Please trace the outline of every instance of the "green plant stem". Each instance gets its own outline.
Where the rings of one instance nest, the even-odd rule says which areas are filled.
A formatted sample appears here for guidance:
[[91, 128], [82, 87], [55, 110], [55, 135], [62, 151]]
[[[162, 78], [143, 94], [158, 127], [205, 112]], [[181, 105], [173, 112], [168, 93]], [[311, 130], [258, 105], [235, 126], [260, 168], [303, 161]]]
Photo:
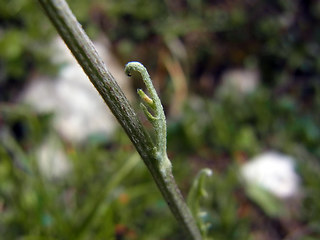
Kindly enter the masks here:
[[168, 169], [165, 173], [158, 168], [157, 159], [153, 150], [155, 146], [150, 137], [145, 130], [130, 104], [113, 77], [109, 72], [95, 49], [93, 44], [88, 37], [64, 0], [39, 0], [39, 2], [63, 39], [91, 81], [121, 125], [133, 143], [150, 172], [172, 212], [178, 221], [184, 228], [188, 236], [192, 239], [201, 239], [201, 235], [193, 217], [182, 196], [175, 182], [172, 172]]

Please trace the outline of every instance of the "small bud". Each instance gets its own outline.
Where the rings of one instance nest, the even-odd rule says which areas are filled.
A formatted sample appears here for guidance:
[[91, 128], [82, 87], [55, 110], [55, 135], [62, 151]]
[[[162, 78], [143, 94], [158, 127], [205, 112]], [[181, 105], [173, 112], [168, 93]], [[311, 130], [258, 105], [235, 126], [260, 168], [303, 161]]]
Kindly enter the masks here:
[[149, 106], [153, 108], [155, 107], [154, 101], [147, 95], [145, 94], [143, 90], [139, 89], [138, 88], [137, 92], [144, 103], [145, 102]]

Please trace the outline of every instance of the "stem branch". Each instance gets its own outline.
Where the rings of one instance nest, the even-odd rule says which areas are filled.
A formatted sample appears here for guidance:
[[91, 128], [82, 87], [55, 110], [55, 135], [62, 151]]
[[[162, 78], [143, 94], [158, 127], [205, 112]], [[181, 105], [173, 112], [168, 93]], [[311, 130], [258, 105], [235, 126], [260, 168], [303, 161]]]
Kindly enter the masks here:
[[155, 145], [147, 133], [124, 94], [98, 55], [92, 43], [74, 16], [65, 0], [38, 0], [41, 5], [72, 53], [87, 75], [94, 86], [100, 94], [127, 134], [136, 148], [145, 163], [172, 212], [178, 221], [184, 228], [188, 236], [192, 239], [200, 240], [201, 236], [194, 220], [175, 182], [170, 168], [164, 173], [159, 170], [157, 163], [157, 157], [154, 153]]

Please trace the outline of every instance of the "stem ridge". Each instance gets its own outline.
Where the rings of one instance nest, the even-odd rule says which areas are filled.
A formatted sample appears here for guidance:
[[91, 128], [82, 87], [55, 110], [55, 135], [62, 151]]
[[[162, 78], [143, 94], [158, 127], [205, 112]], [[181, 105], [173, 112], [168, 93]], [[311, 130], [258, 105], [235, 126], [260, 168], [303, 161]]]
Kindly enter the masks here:
[[[66, 44], [91, 81], [123, 128], [136, 148], [151, 174], [174, 216], [184, 229], [186, 234], [190, 239], [201, 240], [201, 235], [195, 221], [178, 188], [171, 171], [171, 164], [166, 153], [166, 124], [162, 106], [150, 79], [149, 75], [145, 69], [141, 64], [129, 64], [128, 73], [133, 75], [139, 73], [144, 80], [151, 97], [146, 97], [140, 92], [145, 109], [144, 111], [149, 117], [149, 121], [153, 123], [157, 134], [156, 145], [150, 138], [124, 94], [98, 55], [92, 43], [76, 19], [65, 0], [37, 0], [40, 4]], [[149, 107], [154, 110], [154, 115], [146, 108]]]

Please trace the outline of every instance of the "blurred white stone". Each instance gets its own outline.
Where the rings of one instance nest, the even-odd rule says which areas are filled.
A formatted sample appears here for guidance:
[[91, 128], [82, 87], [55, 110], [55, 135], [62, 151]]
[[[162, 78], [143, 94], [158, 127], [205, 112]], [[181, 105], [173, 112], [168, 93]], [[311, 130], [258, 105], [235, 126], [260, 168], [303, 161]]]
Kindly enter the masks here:
[[[112, 135], [117, 124], [109, 109], [74, 58], [69, 50], [60, 38], [56, 38], [53, 42], [51, 52], [53, 53], [52, 58], [52, 62], [62, 66], [56, 78], [52, 79], [47, 76], [39, 76], [32, 80], [19, 97], [19, 101], [30, 105], [37, 111], [41, 113], [51, 112], [54, 114], [53, 121], [54, 129], [66, 140], [73, 143], [78, 143], [87, 139], [91, 134], [98, 133], [108, 136]], [[62, 146], [58, 142], [47, 138], [39, 148], [37, 153], [39, 168], [44, 175], [50, 178], [59, 178], [64, 176], [70, 172], [71, 168], [66, 154]], [[124, 69], [116, 60], [108, 48], [108, 44], [107, 40], [99, 40], [95, 45], [100, 55], [124, 92], [129, 99], [133, 97], [130, 88], [130, 80], [125, 76]]]
[[40, 170], [43, 175], [51, 179], [58, 179], [63, 177], [67, 175], [71, 170], [71, 166], [67, 157], [66, 153], [63, 148], [61, 144], [58, 140], [49, 137], [45, 140], [37, 150], [36, 154], [38, 161], [38, 165]]
[[258, 86], [259, 82], [259, 73], [257, 70], [239, 69], [232, 69], [227, 71], [221, 76], [222, 81], [222, 85], [220, 86], [219, 93], [223, 95], [231, 95], [235, 94], [240, 95], [246, 95], [251, 93], [255, 91]]
[[[114, 117], [98, 93], [61, 39], [57, 37], [52, 44], [53, 51], [52, 61], [62, 66], [55, 80], [45, 76], [38, 77], [32, 81], [23, 92], [20, 98], [21, 102], [29, 104], [35, 109], [40, 112], [54, 112], [54, 117], [53, 123], [56, 130], [67, 140], [71, 142], [80, 142], [86, 139], [90, 135], [96, 133], [103, 134], [110, 136], [114, 131], [116, 124]], [[111, 73], [113, 74], [121, 88], [123, 89], [127, 97], [131, 98], [132, 94], [130, 91], [130, 83], [125, 74], [123, 69], [112, 55], [110, 51], [107, 47], [109, 42], [100, 40], [95, 45], [101, 57], [102, 57]]]
[[266, 190], [271, 193], [275, 196], [281, 199], [285, 199], [293, 197], [298, 196], [300, 191], [299, 192], [300, 179], [295, 170], [295, 166], [294, 159], [289, 156], [275, 152], [267, 152], [257, 156], [242, 166], [240, 171], [242, 176], [245, 180], [247, 184], [254, 184]]

